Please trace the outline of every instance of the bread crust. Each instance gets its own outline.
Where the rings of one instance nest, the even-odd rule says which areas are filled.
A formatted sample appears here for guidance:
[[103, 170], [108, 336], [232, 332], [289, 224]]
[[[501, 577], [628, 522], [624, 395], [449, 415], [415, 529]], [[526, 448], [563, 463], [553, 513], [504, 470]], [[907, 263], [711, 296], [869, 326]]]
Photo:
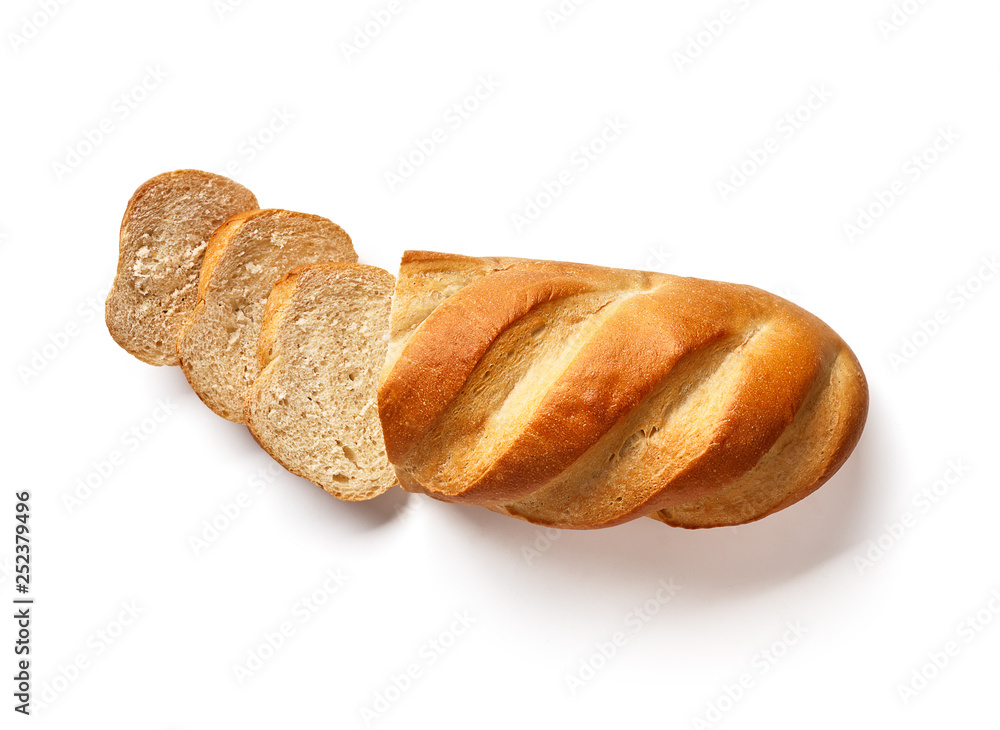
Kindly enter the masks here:
[[[580, 529], [610, 526], [646, 515], [684, 527], [742, 524], [788, 506], [815, 490], [839, 468], [859, 440], [867, 412], [867, 384], [856, 358], [840, 337], [818, 318], [784, 299], [752, 287], [636, 271], [515, 258], [483, 259], [409, 250], [403, 257], [393, 306], [390, 348], [379, 387], [379, 409], [388, 454], [402, 487], [447, 501], [480, 505], [539, 524]], [[792, 464], [780, 455], [790, 449], [802, 452]]]

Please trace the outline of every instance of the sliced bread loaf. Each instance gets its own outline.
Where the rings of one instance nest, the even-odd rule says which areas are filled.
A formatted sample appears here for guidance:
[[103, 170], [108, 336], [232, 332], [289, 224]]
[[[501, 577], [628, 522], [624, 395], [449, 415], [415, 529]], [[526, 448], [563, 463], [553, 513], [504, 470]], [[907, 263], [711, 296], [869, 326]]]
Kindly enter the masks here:
[[251, 211], [233, 216], [218, 229], [209, 242], [199, 281], [197, 305], [177, 337], [177, 351], [184, 374], [199, 397], [216, 413], [236, 423], [244, 423], [243, 408], [247, 390], [259, 374], [257, 347], [265, 304], [273, 286], [279, 278], [296, 266], [322, 262], [356, 262], [357, 258], [350, 237], [337, 225], [323, 217], [277, 209]]
[[282, 278], [273, 288], [263, 314], [258, 356], [261, 373], [249, 390], [245, 405], [245, 419], [252, 433], [263, 448], [290, 471], [312, 481], [340, 499], [356, 501], [372, 498], [397, 483], [386, 455], [377, 406], [377, 386], [382, 363], [386, 355], [394, 278], [382, 269], [362, 265], [329, 263], [298, 267]]
[[215, 229], [234, 214], [257, 208], [257, 199], [248, 189], [226, 177], [196, 170], [180, 170], [157, 175], [139, 187], [130, 199], [121, 224], [118, 267], [114, 282], [106, 302], [106, 321], [110, 334], [119, 345], [139, 359], [153, 365], [178, 365], [175, 342], [181, 326], [194, 309], [203, 257], [209, 240]]

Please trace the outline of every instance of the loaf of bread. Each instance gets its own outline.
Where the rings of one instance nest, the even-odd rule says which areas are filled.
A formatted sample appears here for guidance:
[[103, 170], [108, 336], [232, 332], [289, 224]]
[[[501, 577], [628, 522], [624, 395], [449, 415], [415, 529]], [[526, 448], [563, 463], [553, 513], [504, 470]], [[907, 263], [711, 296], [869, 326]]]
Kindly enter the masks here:
[[232, 215], [259, 207], [257, 199], [248, 189], [226, 177], [198, 170], [179, 170], [158, 175], [142, 184], [129, 201], [121, 223], [118, 266], [115, 280], [106, 302], [106, 321], [110, 334], [119, 345], [144, 362], [155, 365], [178, 365], [176, 339], [182, 325], [194, 309], [197, 298], [199, 277], [207, 245], [214, 231]]
[[852, 452], [864, 426], [868, 405], [867, 381], [853, 352], [831, 328], [793, 303], [752, 287], [645, 272], [512, 258], [480, 258], [412, 251], [404, 253], [392, 304], [390, 342], [378, 389], [378, 404], [388, 457], [403, 488], [445, 501], [476, 505], [542, 525], [579, 529], [612, 526], [644, 515], [688, 529], [741, 524], [762, 518], [807, 496], [832, 476]]
[[848, 458], [861, 436], [868, 410], [868, 387], [859, 363], [845, 342], [819, 319], [784, 299], [752, 287], [646, 272], [515, 258], [481, 258], [416, 251], [405, 252], [397, 279], [380, 269], [359, 265], [349, 235], [326, 218], [276, 209], [257, 211], [254, 195], [231, 180], [192, 169], [158, 175], [135, 191], [122, 223], [118, 276], [107, 303], [107, 324], [116, 341], [138, 357], [153, 364], [180, 364], [193, 389], [218, 415], [248, 424], [256, 440], [281, 464], [343, 500], [369, 499], [394, 485], [449, 502], [476, 505], [541, 525], [572, 529], [604, 528], [644, 516], [687, 528], [735, 525], [757, 520], [801, 500], [825, 483]]

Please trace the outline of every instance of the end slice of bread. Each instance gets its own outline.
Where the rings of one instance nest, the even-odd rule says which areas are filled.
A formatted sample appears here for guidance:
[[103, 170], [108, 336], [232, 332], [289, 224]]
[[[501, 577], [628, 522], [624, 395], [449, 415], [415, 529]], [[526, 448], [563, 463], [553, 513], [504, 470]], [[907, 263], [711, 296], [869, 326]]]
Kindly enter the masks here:
[[261, 373], [249, 390], [245, 404], [245, 419], [255, 439], [286, 469], [313, 482], [340, 499], [355, 501], [371, 499], [397, 483], [386, 455], [377, 406], [377, 384], [387, 349], [394, 276], [372, 266], [330, 263], [295, 268], [275, 285], [263, 314], [258, 354]]
[[139, 187], [130, 199], [121, 224], [118, 269], [106, 303], [106, 321], [110, 334], [119, 345], [139, 359], [153, 365], [177, 365], [176, 338], [181, 327], [195, 307], [200, 270], [209, 239], [218, 226], [236, 213], [258, 208], [257, 198], [247, 188], [225, 177], [197, 170], [180, 170], [157, 175]]
[[350, 238], [342, 228], [324, 217], [284, 210], [268, 209], [241, 213], [226, 221], [212, 236], [206, 252], [199, 283], [197, 305], [178, 335], [176, 347], [183, 372], [196, 393], [216, 413], [236, 423], [244, 423], [243, 408], [247, 390], [259, 374], [257, 347], [266, 300], [277, 280], [296, 266], [324, 262], [357, 262], [357, 257]]

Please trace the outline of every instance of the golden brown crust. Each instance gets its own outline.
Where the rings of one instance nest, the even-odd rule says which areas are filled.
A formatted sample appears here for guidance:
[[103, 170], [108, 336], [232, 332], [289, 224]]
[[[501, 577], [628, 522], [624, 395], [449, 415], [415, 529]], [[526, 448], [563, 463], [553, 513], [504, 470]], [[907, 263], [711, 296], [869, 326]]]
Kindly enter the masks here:
[[[425, 432], [458, 392], [471, 372], [499, 333], [538, 304], [588, 290], [587, 281], [537, 272], [504, 271], [470, 285], [434, 310], [421, 326], [421, 336], [412, 341], [394, 368], [394, 389], [385, 391], [385, 400], [380, 402], [380, 411], [394, 427], [390, 460], [403, 460], [417, 437]], [[477, 323], [473, 328], [465, 326], [469, 321]]]
[[[308, 270], [310, 266], [320, 265], [305, 265], [291, 270], [275, 283], [269, 296], [263, 312], [257, 353], [258, 365], [262, 373], [275, 356], [274, 348], [281, 322], [284, 316], [289, 310], [289, 306], [292, 301], [304, 270]], [[348, 266], [354, 264], [327, 264], [327, 266]]]
[[[867, 389], [853, 353], [825, 323], [789, 302], [752, 287], [584, 265], [508, 258], [479, 259], [426, 252], [405, 252], [397, 283], [390, 350], [379, 389], [379, 408], [389, 456], [402, 487], [448, 501], [480, 505], [533, 522], [567, 528], [601, 528], [646, 515], [684, 526], [739, 524], [783, 508], [814, 490], [844, 462], [862, 432], [867, 406]], [[835, 411], [840, 414], [826, 431], [802, 427]], [[846, 371], [849, 388], [833, 382], [834, 363]], [[793, 465], [779, 455], [790, 448], [802, 451]], [[761, 477], [779, 481], [770, 487]]]
[[249, 221], [255, 218], [273, 213], [270, 209], [256, 209], [239, 213], [231, 217], [215, 230], [207, 246], [199, 278], [198, 294], [199, 302], [203, 301], [211, 281], [231, 242], [236, 233]]
[[766, 455], [748, 472], [716, 493], [691, 502], [653, 513], [650, 517], [677, 527], [699, 528], [739, 524], [759, 519], [792, 505], [815, 491], [833, 476], [851, 454], [860, 438], [867, 415], [869, 400], [866, 379], [853, 353], [844, 348], [817, 379], [806, 403], [796, 415], [795, 421], [781, 436]]
[[300, 477], [305, 476], [293, 465], [284, 463], [267, 440], [262, 438], [256, 426], [256, 420], [254, 412], [256, 394], [266, 388], [273, 375], [275, 368], [268, 366], [275, 361], [275, 347], [282, 322], [292, 303], [299, 282], [301, 270], [310, 268], [310, 264], [291, 270], [275, 283], [264, 310], [257, 354], [260, 372], [252, 387], [247, 391], [244, 403], [244, 420], [251, 434], [260, 447], [285, 468]]

